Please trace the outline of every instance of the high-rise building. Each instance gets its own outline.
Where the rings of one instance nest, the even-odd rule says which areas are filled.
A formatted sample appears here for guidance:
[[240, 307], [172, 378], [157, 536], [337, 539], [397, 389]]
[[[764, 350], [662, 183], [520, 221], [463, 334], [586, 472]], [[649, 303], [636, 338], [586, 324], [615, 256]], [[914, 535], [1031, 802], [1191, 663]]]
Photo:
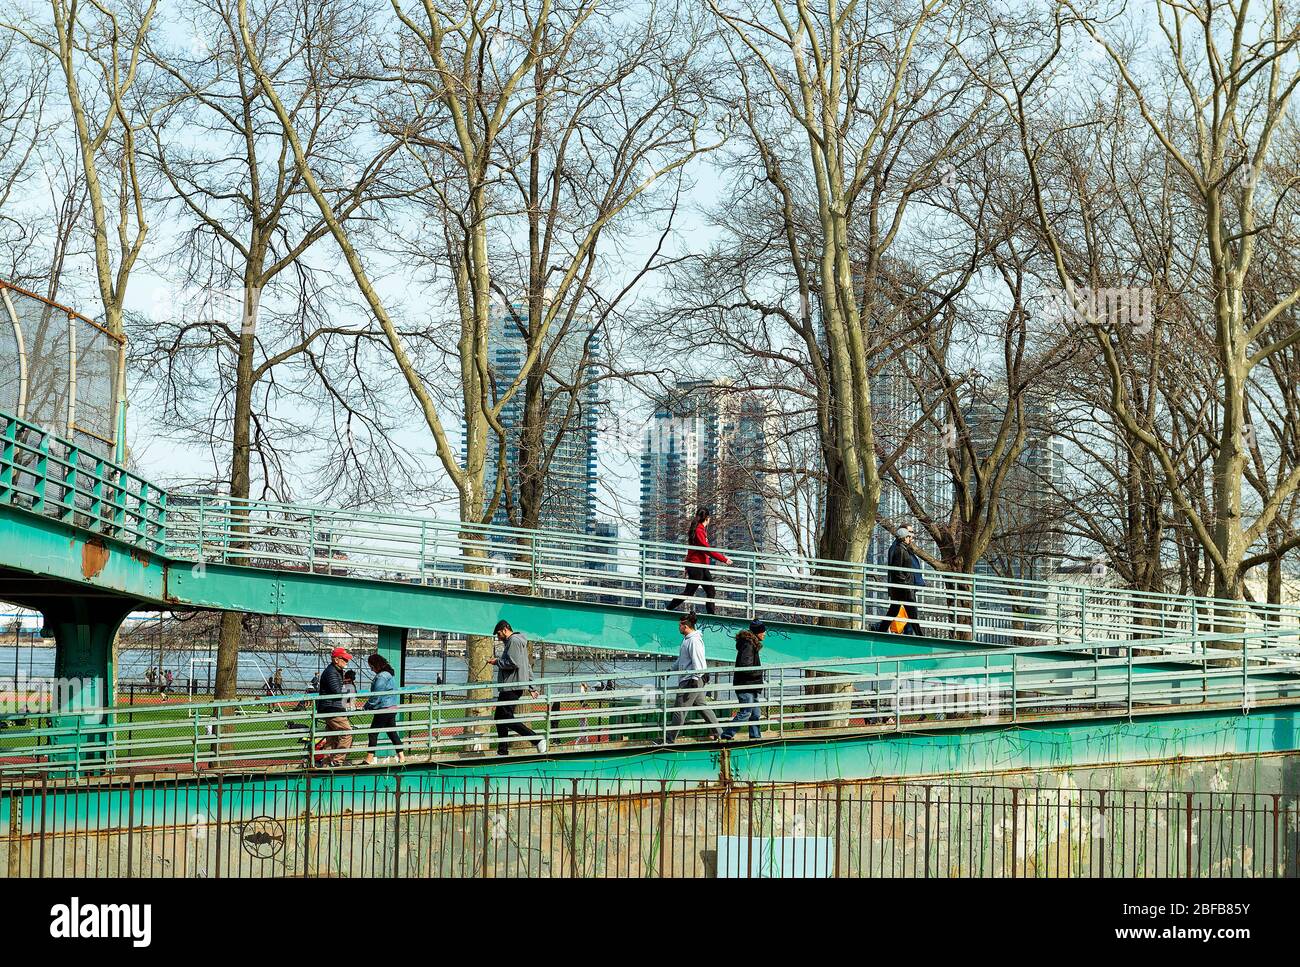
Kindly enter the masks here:
[[716, 546], [742, 550], [766, 550], [769, 545], [771, 524], [766, 495], [768, 456], [767, 421], [765, 405], [754, 393], [736, 391], [723, 381], [683, 381], [658, 401], [644, 444], [641, 462], [641, 538], [646, 541], [683, 542], [690, 518], [700, 505], [714, 508], [711, 540]]
[[[543, 388], [550, 401], [548, 420], [542, 443], [545, 452], [553, 451], [544, 481], [539, 527], [577, 533], [592, 533], [596, 522], [598, 390], [588, 377], [591, 358], [600, 350], [600, 334], [582, 320], [573, 320], [565, 331], [549, 337], [552, 341], [545, 350], [551, 358]], [[490, 348], [491, 375], [497, 398], [505, 393], [519, 374], [528, 353], [526, 337], [528, 307], [517, 304], [501, 310], [492, 321]], [[502, 410], [499, 418], [506, 432], [506, 469], [514, 500], [518, 500], [520, 432], [524, 414], [525, 394], [522, 384]], [[495, 488], [498, 468], [493, 454], [489, 454], [484, 483], [488, 494]], [[493, 524], [510, 524], [508, 511], [503, 499], [493, 518]], [[576, 397], [568, 387], [576, 387]]]
[[[916, 517], [904, 496], [909, 492], [927, 518], [945, 518], [951, 506], [951, 481], [946, 465], [944, 433], [935, 433], [933, 424], [926, 419], [927, 403], [906, 371], [906, 358], [900, 360], [872, 379], [871, 392], [873, 427], [881, 452], [891, 455], [902, 450], [892, 466], [902, 480], [902, 486], [888, 474], [882, 476], [877, 520], [896, 526], [911, 521]], [[894, 537], [880, 522], [873, 530], [868, 552], [868, 561], [884, 561]], [[925, 543], [925, 531], [915, 528], [917, 542]], [[934, 401], [929, 401], [929, 410], [935, 411]]]
[[[1003, 482], [999, 507], [999, 529], [1007, 537], [991, 550], [998, 560], [977, 563], [977, 572], [991, 573], [995, 570], [1013, 577], [1034, 580], [1048, 580], [1060, 567], [1064, 557], [1064, 540], [1056, 523], [1060, 518], [1060, 496], [1064, 475], [1064, 443], [1055, 435], [1052, 406], [1045, 401], [1031, 397], [1024, 401], [1025, 438], [1020, 453]], [[984, 456], [992, 448], [1005, 413], [1005, 400], [987, 397], [969, 402], [964, 416], [976, 451]]]

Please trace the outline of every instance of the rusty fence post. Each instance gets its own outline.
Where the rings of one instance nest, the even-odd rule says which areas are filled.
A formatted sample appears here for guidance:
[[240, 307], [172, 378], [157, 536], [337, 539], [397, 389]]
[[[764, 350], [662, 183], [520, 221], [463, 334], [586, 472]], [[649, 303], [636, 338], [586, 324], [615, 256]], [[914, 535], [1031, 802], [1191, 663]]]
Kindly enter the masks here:
[[923, 856], [925, 867], [924, 878], [930, 878], [930, 865], [929, 860], [930, 856], [931, 838], [930, 808], [931, 800], [931, 786], [927, 784], [924, 788], [925, 792], [924, 808], [925, 812], [924, 825], [924, 852]]
[[834, 868], [833, 877], [838, 879], [840, 875], [841, 853], [842, 819], [842, 797], [843, 779], [836, 779], [835, 784], [836, 791]]
[[[310, 876], [310, 850], [311, 828], [311, 772], [304, 772], [303, 842], [303, 876]], [[310, 763], [313, 746], [309, 745], [308, 754]]]
[[[1098, 814], [1100, 821], [1102, 833], [1102, 846], [1100, 850], [1100, 871], [1099, 878], [1104, 879], [1106, 875], [1106, 853], [1110, 840], [1106, 827], [1106, 806], [1105, 802], [1106, 790], [1098, 790]], [[1091, 839], [1095, 843], [1095, 836]]]
[[1193, 849], [1192, 838], [1193, 792], [1187, 791], [1185, 798], [1185, 822], [1186, 826], [1185, 843], [1185, 861], [1186, 865], [1185, 878], [1192, 878], [1192, 853]]
[[657, 874], [660, 879], [664, 876], [666, 843], [665, 836], [666, 813], [668, 801], [667, 788], [667, 780], [660, 779], [660, 809], [658, 835], [659, 851]]
[[42, 773], [41, 784], [41, 811], [39, 856], [38, 877], [43, 879], [45, 868], [46, 817], [47, 807], [48, 776]]
[[215, 863], [215, 878], [220, 879], [222, 875], [224, 804], [224, 787], [222, 774], [218, 773], [216, 794], [217, 798], [216, 858]]
[[400, 874], [400, 859], [402, 839], [402, 776], [399, 772], [395, 777], [394, 808], [394, 824], [393, 877], [398, 878]]
[[490, 790], [490, 777], [484, 775], [482, 843], [480, 860], [481, 864], [481, 878], [488, 878], [489, 850], [489, 845], [491, 837], [491, 824], [489, 808]]
[[133, 874], [134, 848], [134, 807], [135, 777], [133, 773], [129, 778], [128, 791], [128, 832], [127, 855], [127, 878], [131, 878]]
[[578, 878], [577, 854], [578, 844], [577, 809], [578, 787], [578, 781], [576, 777], [571, 780], [572, 784], [571, 795], [570, 824], [570, 878]]

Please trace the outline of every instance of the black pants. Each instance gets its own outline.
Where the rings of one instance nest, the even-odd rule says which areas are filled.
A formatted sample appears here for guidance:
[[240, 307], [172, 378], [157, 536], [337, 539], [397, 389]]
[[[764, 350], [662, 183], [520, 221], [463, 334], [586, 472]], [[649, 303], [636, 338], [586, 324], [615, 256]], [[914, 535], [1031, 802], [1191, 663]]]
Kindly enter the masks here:
[[[376, 730], [386, 729], [389, 740], [393, 747], [400, 751], [403, 747], [400, 735], [396, 730], [396, 712], [384, 713], [376, 712], [373, 717], [370, 728]], [[378, 747], [379, 731], [372, 731], [368, 738], [368, 747], [373, 750]]]
[[681, 596], [670, 602], [667, 609], [675, 610], [681, 606], [684, 599], [694, 598], [698, 589], [703, 589], [706, 596], [706, 612], [711, 615], [716, 613], [714, 600], [716, 595], [711, 572], [707, 567], [688, 566], [686, 568], [687, 582]]
[[918, 624], [919, 615], [914, 592], [906, 588], [890, 588], [889, 595], [891, 602], [885, 618], [878, 624], [876, 630], [882, 633], [888, 632], [892, 622], [899, 615], [900, 607], [906, 605], [908, 620], [904, 627], [904, 634], [923, 637], [924, 633]]
[[[515, 704], [522, 695], [522, 690], [502, 690], [498, 697], [501, 704], [497, 705], [494, 716], [498, 738], [503, 740], [512, 732], [518, 735], [535, 739], [536, 744], [537, 734], [523, 723], [504, 721], [515, 718]], [[497, 751], [498, 755], [509, 755], [509, 745], [503, 741], [499, 743]]]

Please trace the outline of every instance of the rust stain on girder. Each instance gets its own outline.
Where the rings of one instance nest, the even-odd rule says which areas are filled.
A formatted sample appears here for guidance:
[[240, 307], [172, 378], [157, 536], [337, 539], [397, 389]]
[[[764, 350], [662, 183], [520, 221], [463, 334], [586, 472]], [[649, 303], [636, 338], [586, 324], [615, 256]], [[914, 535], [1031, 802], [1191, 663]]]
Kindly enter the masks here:
[[83, 544], [81, 569], [83, 576], [88, 579], [97, 576], [105, 567], [109, 558], [109, 550], [103, 541], [97, 538], [90, 538]]

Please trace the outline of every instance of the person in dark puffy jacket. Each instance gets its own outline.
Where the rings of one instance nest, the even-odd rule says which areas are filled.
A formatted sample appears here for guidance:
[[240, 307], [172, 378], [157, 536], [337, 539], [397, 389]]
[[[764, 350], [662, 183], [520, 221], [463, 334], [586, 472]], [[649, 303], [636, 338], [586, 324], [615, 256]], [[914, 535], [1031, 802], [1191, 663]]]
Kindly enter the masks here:
[[[722, 731], [722, 740], [729, 740], [734, 737], [741, 723], [749, 721], [749, 739], [759, 739], [762, 733], [757, 723], [761, 718], [758, 701], [765, 681], [760, 665], [760, 655], [762, 643], [760, 634], [750, 630], [743, 630], [736, 635], [736, 651], [735, 670], [733, 674], [733, 687], [739, 708], [730, 721], [731, 725]], [[765, 629], [761, 622], [754, 622], [751, 626]]]
[[703, 507], [698, 509], [691, 522], [687, 542], [691, 546], [685, 558], [687, 582], [681, 596], [674, 599], [668, 604], [668, 610], [677, 610], [685, 600], [694, 597], [698, 589], [705, 592], [707, 614], [716, 614], [715, 605], [716, 593], [711, 572], [708, 566], [713, 559], [724, 565], [732, 563], [725, 555], [711, 547], [708, 539], [707, 528], [711, 520], [711, 508]]

